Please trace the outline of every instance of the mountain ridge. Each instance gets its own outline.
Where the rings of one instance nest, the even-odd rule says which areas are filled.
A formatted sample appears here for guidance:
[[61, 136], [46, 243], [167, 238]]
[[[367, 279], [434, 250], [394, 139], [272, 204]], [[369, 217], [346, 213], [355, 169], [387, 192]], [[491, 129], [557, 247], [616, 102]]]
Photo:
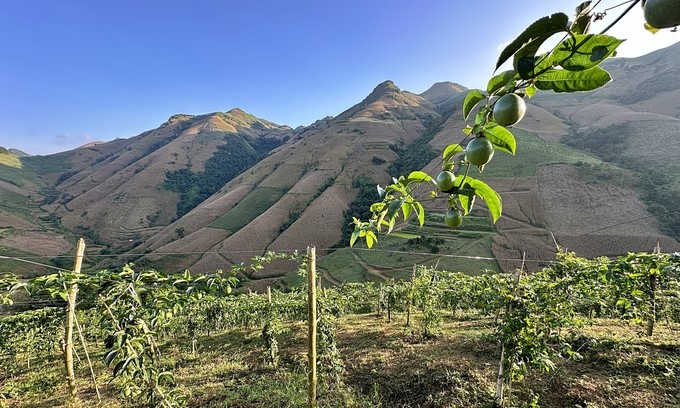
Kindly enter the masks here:
[[[17, 196], [17, 204], [0, 211], [9, 226], [0, 237], [0, 243], [16, 249], [29, 228], [44, 228], [53, 236], [86, 235], [92, 250], [106, 256], [99, 268], [131, 261], [159, 268], [210, 271], [269, 250], [292, 250], [315, 244], [323, 255], [339, 243], [357, 202], [376, 201], [367, 185], [389, 182], [396, 162], [417, 148], [421, 159], [449, 144], [463, 140], [460, 106], [468, 88], [453, 82], [437, 82], [420, 95], [402, 90], [390, 79], [377, 85], [363, 100], [334, 117], [328, 117], [295, 129], [256, 117], [238, 108], [200, 115], [174, 114], [158, 127], [128, 139], [121, 139], [47, 156], [21, 157], [22, 169], [0, 169], [0, 190]], [[469, 221], [483, 229], [454, 232], [441, 227], [436, 214], [446, 209], [430, 205], [430, 227], [422, 230], [402, 224], [402, 237], [441, 238], [436, 251], [448, 252], [477, 250], [476, 255], [498, 259], [496, 268], [510, 270], [520, 265], [502, 259], [517, 259], [525, 251], [531, 259], [549, 261], [554, 254], [554, 239], [591, 257], [629, 250], [648, 250], [650, 240], [663, 241], [664, 250], [680, 250], [677, 241], [658, 230], [675, 231], [673, 221], [663, 218], [668, 204], [646, 196], [642, 187], [654, 182], [641, 167], [632, 167], [628, 162], [666, 167], [668, 182], [664, 185], [673, 195], [680, 173], [671, 160], [679, 146], [673, 138], [680, 109], [672, 87], [656, 93], [658, 78], [675, 78], [671, 60], [680, 53], [679, 45], [643, 58], [609, 60], [607, 66], [615, 80], [603, 89], [585, 94], [557, 95], [542, 93], [530, 100], [526, 118], [515, 127], [518, 140], [518, 155], [512, 158], [499, 152], [481, 177], [502, 193], [505, 202], [504, 216], [495, 227], [486, 226], [484, 207], [477, 209]], [[273, 268], [241, 277], [255, 285], [288, 282], [280, 269]], [[607, 146], [618, 128], [628, 140], [613, 158], [604, 156], [597, 146]], [[382, 250], [397, 252], [410, 247], [406, 238], [387, 237]], [[347, 264], [350, 252], [341, 247], [327, 257], [326, 265]], [[647, 220], [639, 228], [609, 227], [622, 217]], [[446, 257], [434, 255], [419, 260], [456, 268]], [[568, 218], [602, 231], [594, 233], [570, 226]], [[438, 171], [439, 158], [435, 157], [423, 168], [434, 175]], [[345, 280], [328, 266], [327, 282]], [[31, 211], [48, 220], [34, 222]], [[621, 81], [634, 71], [636, 80]], [[24, 248], [36, 252], [35, 242]], [[414, 167], [407, 160], [401, 168]], [[630, 89], [638, 89], [632, 100]], [[364, 270], [364, 279], [373, 272]]]

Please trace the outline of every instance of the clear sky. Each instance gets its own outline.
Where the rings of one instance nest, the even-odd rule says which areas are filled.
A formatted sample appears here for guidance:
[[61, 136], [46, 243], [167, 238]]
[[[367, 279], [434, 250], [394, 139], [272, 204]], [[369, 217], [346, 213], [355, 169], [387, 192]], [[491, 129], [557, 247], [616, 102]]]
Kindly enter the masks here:
[[[71, 149], [90, 141], [133, 136], [158, 126], [175, 113], [200, 114], [239, 107], [259, 117], [290, 126], [306, 125], [327, 115], [336, 115], [364, 98], [379, 83], [389, 78], [402, 88], [419, 94], [438, 81], [453, 81], [469, 87], [483, 87], [492, 72], [499, 51], [532, 21], [559, 10], [571, 14], [579, 1], [555, 0], [476, 1], [350, 0], [337, 1], [211, 0], [126, 0], [104, 1], [80, 0], [6, 0], [0, 18], [0, 146], [18, 148], [32, 154], [45, 154]], [[679, 41], [680, 33], [664, 32], [653, 36], [642, 29], [643, 21], [639, 5], [609, 33], [629, 40], [618, 49], [621, 56], [637, 56]], [[595, 32], [611, 22], [625, 7], [609, 10], [603, 23], [595, 25]], [[598, 11], [620, 4], [621, 0], [601, 1]]]

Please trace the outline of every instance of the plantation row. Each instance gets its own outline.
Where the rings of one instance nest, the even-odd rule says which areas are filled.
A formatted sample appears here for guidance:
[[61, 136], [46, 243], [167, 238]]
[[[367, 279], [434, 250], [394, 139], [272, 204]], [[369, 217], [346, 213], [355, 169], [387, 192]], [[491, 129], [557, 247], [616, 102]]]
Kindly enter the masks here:
[[[651, 336], [656, 322], [680, 322], [680, 254], [633, 254], [614, 260], [604, 258], [588, 260], [561, 252], [552, 266], [534, 274], [485, 274], [473, 276], [418, 267], [410, 280], [383, 283], [349, 284], [335, 288], [324, 288], [318, 299], [318, 367], [322, 387], [332, 387], [342, 381], [344, 365], [335, 341], [334, 318], [348, 314], [381, 313], [391, 320], [397, 313], [424, 337], [436, 336], [444, 319], [492, 317], [500, 356], [496, 397], [501, 406], [505, 400], [503, 395], [513, 381], [520, 381], [530, 369], [551, 370], [557, 357], [577, 356], [573, 338], [581, 327], [603, 317], [627, 320], [640, 325], [640, 330]], [[75, 322], [84, 352], [86, 344], [104, 346], [105, 362], [126, 403], [142, 401], [148, 406], [186, 406], [186, 397], [179, 392], [173, 373], [173, 365], [163, 357], [158, 344], [170, 338], [186, 339], [188, 352], [195, 353], [201, 336], [242, 328], [261, 328], [261, 347], [265, 363], [276, 368], [280, 358], [277, 340], [284, 323], [306, 321], [308, 317], [307, 294], [303, 289], [284, 293], [232, 295], [231, 290], [237, 283], [233, 276], [244, 266], [238, 265], [227, 273], [219, 272], [213, 275], [169, 274], [151, 270], [137, 271], [128, 265], [119, 272], [103, 271], [93, 276], [68, 272], [37, 278], [23, 285], [10, 275], [4, 275], [0, 284], [4, 301], [9, 301], [10, 293], [25, 289], [33, 296], [47, 293], [58, 299], [65, 299], [79, 291]], [[62, 307], [52, 307], [19, 313], [0, 319], [0, 382], [30, 368], [32, 364], [66, 353], [64, 328], [67, 315]], [[301, 274], [305, 272], [305, 257], [271, 253], [255, 259], [251, 267], [256, 269], [275, 259], [294, 258], [299, 261]]]

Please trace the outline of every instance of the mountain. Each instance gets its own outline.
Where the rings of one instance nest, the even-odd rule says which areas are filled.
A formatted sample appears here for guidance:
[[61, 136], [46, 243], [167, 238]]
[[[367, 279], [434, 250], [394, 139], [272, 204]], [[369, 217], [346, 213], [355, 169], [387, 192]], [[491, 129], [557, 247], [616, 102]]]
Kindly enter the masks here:
[[[526, 257], [526, 266], [533, 271], [553, 259], [556, 243], [586, 256], [617, 255], [632, 251], [649, 251], [659, 242], [663, 251], [679, 251], [680, 227], [674, 215], [680, 194], [677, 133], [680, 93], [674, 61], [680, 57], [680, 44], [639, 58], [609, 60], [606, 66], [615, 81], [595, 92], [563, 95], [540, 93], [530, 101], [526, 117], [513, 131], [519, 141], [516, 157], [498, 152], [482, 174], [472, 173], [497, 188], [504, 200], [504, 216], [492, 226], [482, 205], [455, 232], [441, 222], [445, 205], [429, 204], [430, 216], [424, 229], [402, 223], [395, 234], [381, 238], [376, 250], [345, 249], [352, 216], [365, 216], [370, 202], [378, 200], [375, 185], [389, 183], [391, 178], [420, 168], [436, 176], [440, 168], [440, 152], [446, 145], [464, 140], [460, 107], [468, 89], [452, 82], [437, 83], [420, 95], [403, 90], [391, 81], [382, 82], [360, 102], [341, 113], [295, 129], [258, 118], [239, 109], [203, 115], [174, 115], [158, 128], [128, 139], [119, 139], [49, 156], [21, 157], [6, 151], [0, 164], [0, 191], [7, 199], [0, 208], [0, 255], [52, 257], [70, 253], [74, 237], [84, 235], [98, 268], [129, 262], [169, 270], [214, 271], [270, 250], [289, 251], [315, 245], [323, 257], [318, 264], [327, 283], [357, 280], [379, 280], [409, 276], [413, 263], [436, 264], [443, 268], [474, 272], [484, 268], [512, 270]], [[297, 278], [286, 274], [291, 265], [278, 264], [264, 270], [247, 272], [241, 277], [252, 285], [293, 284]], [[64, 258], [53, 258], [52, 264], [65, 263]], [[47, 239], [52, 247], [40, 249]], [[24, 273], [43, 273], [34, 268]]]
[[[240, 176], [228, 183], [214, 195], [180, 219], [168, 226], [138, 248], [151, 253], [145, 259], [155, 265], [207, 270], [222, 268], [226, 263], [241, 262], [265, 250], [287, 250], [304, 248], [309, 245], [327, 248], [339, 243], [344, 229], [348, 228], [344, 214], [358, 194], [358, 182], [365, 178], [373, 185], [389, 178], [388, 165], [397, 158], [396, 147], [408, 145], [441, 120], [441, 116], [431, 102], [421, 96], [400, 90], [389, 80], [379, 85], [361, 102], [334, 118], [306, 129]], [[175, 256], [167, 253], [208, 251], [207, 255]]]

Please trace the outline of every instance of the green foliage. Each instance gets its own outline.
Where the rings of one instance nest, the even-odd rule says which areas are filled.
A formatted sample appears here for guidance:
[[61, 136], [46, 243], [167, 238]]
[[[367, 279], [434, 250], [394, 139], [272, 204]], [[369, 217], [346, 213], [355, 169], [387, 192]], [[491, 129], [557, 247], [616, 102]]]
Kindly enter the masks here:
[[204, 171], [193, 173], [188, 168], [165, 172], [164, 187], [171, 191], [180, 193], [180, 199], [177, 205], [177, 216], [181, 217], [216, 192], [231, 180], [258, 161], [273, 149], [279, 146], [283, 142], [274, 138], [257, 138], [251, 139], [240, 135], [220, 134], [216, 135], [223, 138], [225, 143], [219, 146], [211, 158], [206, 161]]
[[353, 231], [352, 225], [353, 219], [364, 219], [371, 216], [370, 206], [378, 197], [374, 181], [365, 177], [356, 178], [352, 183], [352, 187], [359, 190], [356, 197], [347, 210], [344, 211], [343, 216], [344, 221], [342, 231], [342, 237], [340, 242], [342, 246], [349, 241]]
[[[483, 331], [476, 322], [473, 336], [465, 340], [471, 345], [482, 344], [485, 355], [503, 347], [504, 380], [517, 383], [533, 372], [553, 370], [566, 359], [577, 357], [592, 347], [610, 351], [611, 347], [592, 342], [583, 350], [582, 330], [597, 317], [646, 322], [652, 314], [659, 321], [680, 323], [680, 274], [680, 257], [676, 254], [632, 254], [615, 260], [603, 259], [587, 260], [570, 253], [559, 253], [555, 263], [541, 271], [515, 279], [509, 274], [485, 274], [474, 276], [419, 267], [411, 279], [385, 282], [381, 287], [373, 283], [351, 284], [325, 290], [319, 301], [319, 368], [322, 388], [330, 393], [344, 389], [347, 378], [335, 329], [337, 318], [347, 314], [385, 312], [391, 321], [399, 312], [409, 315], [421, 336], [435, 343], [444, 323], [454, 320], [460, 323], [474, 317], [482, 319]], [[170, 275], [154, 271], [137, 271], [127, 266], [119, 272], [103, 272], [94, 277], [64, 273], [29, 282], [33, 292], [53, 290], [57, 299], [63, 286], [77, 281], [83, 288], [93, 284], [101, 296], [99, 306], [79, 315], [85, 337], [96, 343], [104, 342], [106, 349], [102, 355], [114, 374], [113, 383], [121, 386], [124, 403], [129, 406], [133, 402], [156, 406], [177, 406], [186, 403], [176, 385], [173, 351], [163, 339], [182, 344], [188, 335], [192, 344], [210, 340], [200, 337], [206, 333], [220, 334], [217, 350], [225, 349], [239, 329], [250, 329], [253, 334], [239, 347], [244, 347], [260, 334], [265, 346], [265, 364], [279, 363], [277, 371], [264, 367], [258, 370], [273, 376], [282, 375], [297, 364], [298, 346], [292, 352], [281, 344], [291, 343], [284, 322], [301, 322], [307, 319], [306, 293], [299, 291], [285, 293], [273, 291], [271, 304], [264, 295], [253, 293], [232, 296], [227, 291], [235, 282], [227, 277], [246, 267], [238, 266], [227, 274], [193, 275], [188, 272]], [[64, 317], [62, 307], [25, 312], [0, 319], [0, 372], [18, 374], [43, 361], [56, 358]], [[649, 360], [647, 368], [659, 382], [678, 368], [672, 360], [661, 362]], [[300, 259], [295, 256], [270, 253], [255, 259], [251, 269], [276, 259]], [[57, 387], [55, 378], [49, 379], [45, 373], [44, 394]], [[651, 292], [649, 276], [656, 276], [656, 290]], [[4, 382], [0, 392], [13, 393], [9, 383]], [[393, 333], [386, 337], [390, 344], [399, 341]], [[250, 364], [242, 372], [259, 371]], [[652, 292], [655, 308], [650, 309]], [[450, 347], [436, 342], [435, 347]]]
[[271, 187], [257, 187], [243, 199], [233, 208], [224, 214], [219, 218], [209, 225], [212, 227], [224, 229], [233, 233], [239, 230], [267, 210], [279, 200], [287, 191], [287, 189]]

